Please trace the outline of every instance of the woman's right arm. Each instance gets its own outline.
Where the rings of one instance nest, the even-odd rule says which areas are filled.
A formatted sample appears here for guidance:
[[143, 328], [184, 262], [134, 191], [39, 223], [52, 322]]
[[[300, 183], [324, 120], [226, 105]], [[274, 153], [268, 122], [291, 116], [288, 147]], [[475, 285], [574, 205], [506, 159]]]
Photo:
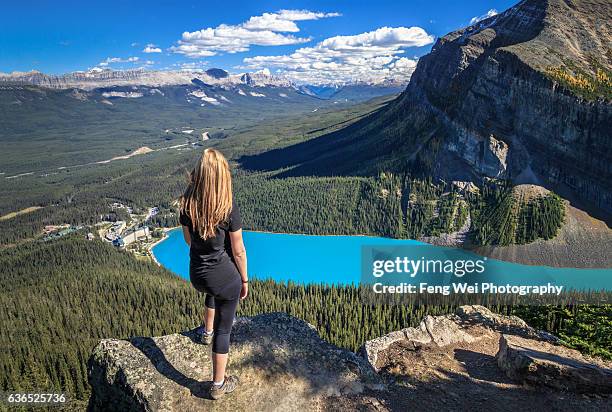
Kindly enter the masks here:
[[229, 232], [233, 256], [238, 270], [241, 276], [242, 280], [242, 288], [240, 298], [243, 299], [248, 295], [248, 282], [247, 261], [246, 250], [244, 245], [242, 233], [242, 229], [233, 232], [231, 231]]

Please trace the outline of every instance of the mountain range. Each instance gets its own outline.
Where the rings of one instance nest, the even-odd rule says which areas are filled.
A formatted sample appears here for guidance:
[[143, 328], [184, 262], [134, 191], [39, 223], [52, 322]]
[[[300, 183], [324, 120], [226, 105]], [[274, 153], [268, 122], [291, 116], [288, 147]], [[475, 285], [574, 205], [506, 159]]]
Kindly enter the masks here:
[[212, 86], [225, 90], [236, 90], [240, 87], [245, 86], [260, 88], [289, 88], [294, 89], [299, 93], [321, 99], [330, 99], [343, 91], [346, 96], [348, 91], [355, 90], [372, 97], [400, 92], [404, 88], [405, 84], [387, 82], [379, 84], [358, 83], [344, 84], [334, 84], [322, 86], [298, 85], [279, 75], [273, 75], [266, 69], [251, 73], [232, 74], [222, 69], [212, 68], [205, 71], [190, 71], [186, 70], [166, 71], [155, 71], [142, 69], [126, 70], [116, 70], [95, 68], [88, 71], [80, 71], [59, 75], [48, 75], [38, 71], [5, 73], [0, 73], [0, 85], [30, 85], [53, 89], [76, 89], [90, 91], [101, 88], [118, 87], [136, 87], [140, 86], [155, 87], [189, 85], [194, 84]]
[[610, 144], [612, 117], [612, 51], [610, 47], [612, 12], [609, 1], [589, 0], [524, 0], [504, 12], [439, 38], [428, 55], [421, 58], [405, 91], [389, 105], [345, 129], [289, 147], [242, 159], [246, 168], [261, 169], [289, 168], [285, 175], [319, 175], [372, 174], [385, 169], [452, 180], [480, 182], [492, 179], [506, 179], [518, 184], [535, 184], [555, 191], [579, 206], [608, 220], [612, 213], [612, 150]]

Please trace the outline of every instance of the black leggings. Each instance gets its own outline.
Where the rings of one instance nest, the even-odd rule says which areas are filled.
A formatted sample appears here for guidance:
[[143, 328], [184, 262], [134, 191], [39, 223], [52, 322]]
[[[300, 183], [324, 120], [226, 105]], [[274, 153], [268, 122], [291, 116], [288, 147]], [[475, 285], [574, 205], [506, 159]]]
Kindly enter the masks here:
[[239, 300], [239, 299], [226, 300], [216, 299], [211, 294], [206, 294], [205, 303], [206, 307], [213, 309], [215, 309], [214, 323], [213, 327], [214, 333], [212, 351], [218, 354], [226, 354], [229, 352], [230, 336], [234, 318]]
[[196, 255], [192, 254], [190, 262], [190, 279], [194, 287], [200, 291], [206, 293], [205, 303], [207, 307], [216, 309], [213, 328], [214, 332], [212, 349], [214, 353], [225, 354], [229, 352], [230, 336], [242, 286], [241, 277], [234, 263], [226, 256], [214, 265], [206, 264]]

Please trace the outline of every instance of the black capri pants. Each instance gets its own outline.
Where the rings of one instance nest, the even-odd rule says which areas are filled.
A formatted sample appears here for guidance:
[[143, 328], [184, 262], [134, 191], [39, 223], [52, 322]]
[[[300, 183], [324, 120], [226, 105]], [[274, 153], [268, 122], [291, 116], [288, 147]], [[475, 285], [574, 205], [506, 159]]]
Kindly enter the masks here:
[[212, 350], [215, 354], [227, 354], [229, 350], [230, 337], [233, 323], [239, 301], [239, 297], [242, 286], [241, 278], [234, 263], [229, 258], [225, 261], [218, 263], [214, 268], [199, 266], [197, 260], [192, 257], [190, 265], [190, 278], [193, 285], [200, 292], [206, 293], [205, 304], [208, 308], [215, 309], [215, 314], [213, 328], [214, 332]]
[[230, 300], [225, 300], [216, 298], [210, 294], [206, 294], [205, 302], [206, 308], [215, 309], [215, 314], [213, 326], [214, 333], [213, 338], [212, 352], [220, 354], [225, 354], [229, 352], [229, 347], [231, 331], [237, 308], [239, 302], [238, 298]]

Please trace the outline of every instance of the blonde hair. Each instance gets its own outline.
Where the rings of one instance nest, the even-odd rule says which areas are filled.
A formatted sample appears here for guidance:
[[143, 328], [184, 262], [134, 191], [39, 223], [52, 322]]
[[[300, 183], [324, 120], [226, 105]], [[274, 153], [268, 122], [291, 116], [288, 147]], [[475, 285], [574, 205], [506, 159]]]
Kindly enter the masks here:
[[182, 213], [186, 214], [192, 220], [192, 230], [197, 232], [203, 240], [216, 236], [216, 228], [220, 223], [228, 220], [232, 207], [232, 185], [230, 169], [226, 159], [218, 150], [206, 148], [196, 166], [189, 176], [189, 184], [181, 200], [180, 208]]

